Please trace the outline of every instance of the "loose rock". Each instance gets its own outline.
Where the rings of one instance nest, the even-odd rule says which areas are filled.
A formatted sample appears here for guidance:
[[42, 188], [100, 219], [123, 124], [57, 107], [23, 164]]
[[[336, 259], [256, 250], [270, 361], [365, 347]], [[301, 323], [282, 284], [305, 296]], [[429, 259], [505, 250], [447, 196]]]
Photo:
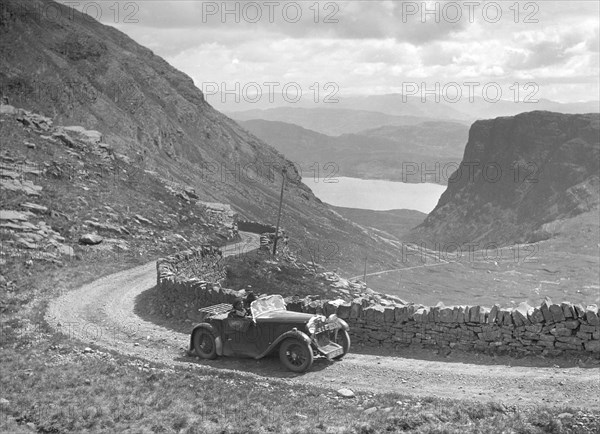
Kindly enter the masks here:
[[103, 240], [103, 239], [100, 235], [96, 234], [89, 233], [83, 235], [79, 238], [79, 242], [80, 244], [89, 245], [95, 245], [100, 244]]
[[345, 398], [351, 398], [355, 397], [355, 395], [353, 391], [349, 389], [345, 388], [344, 388], [337, 390], [338, 395], [339, 395]]

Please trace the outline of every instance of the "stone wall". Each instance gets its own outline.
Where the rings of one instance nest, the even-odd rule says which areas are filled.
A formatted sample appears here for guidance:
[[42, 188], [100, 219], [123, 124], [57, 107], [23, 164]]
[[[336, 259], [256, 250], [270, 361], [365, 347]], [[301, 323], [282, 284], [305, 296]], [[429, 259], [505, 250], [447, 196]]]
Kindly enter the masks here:
[[[302, 299], [286, 298], [289, 310], [329, 315], [334, 313], [349, 323], [353, 345], [380, 346], [396, 349], [414, 344], [437, 348], [443, 352], [453, 349], [491, 353], [519, 355], [571, 356], [600, 358], [600, 322], [597, 305], [583, 306], [566, 302], [557, 305], [547, 298], [538, 308], [522, 302], [517, 308], [502, 308], [496, 305], [491, 308], [479, 306], [444, 306], [441, 302], [433, 308], [379, 297], [368, 287], [361, 296], [350, 295], [351, 299], [319, 300], [313, 296]], [[160, 296], [156, 306], [163, 315], [199, 321], [198, 308], [219, 303], [229, 303], [245, 293], [219, 287], [219, 283], [224, 275], [216, 265], [221, 254], [219, 249], [204, 247], [193, 251], [186, 251], [158, 261], [157, 266], [157, 283]], [[205, 262], [203, 278], [181, 277], [181, 264], [198, 258]]]
[[153, 302], [155, 311], [168, 318], [172, 317], [197, 321], [201, 320], [197, 309], [219, 303], [230, 303], [240, 295], [237, 291], [221, 288], [219, 284], [225, 277], [226, 272], [221, 263], [222, 253], [219, 248], [208, 246], [203, 246], [199, 248], [183, 251], [157, 261], [157, 290]]
[[289, 308], [311, 313], [336, 314], [349, 323], [351, 337], [354, 343], [395, 348], [416, 344], [447, 349], [473, 350], [489, 353], [560, 355], [564, 354], [591, 355], [600, 358], [600, 323], [597, 305], [591, 305], [586, 308], [568, 303], [555, 304], [548, 298], [537, 308], [524, 303], [513, 309], [500, 307], [462, 306], [447, 307], [440, 304], [434, 307], [407, 305], [369, 305], [361, 298], [351, 302], [327, 301], [319, 304], [299, 302], [290, 304]]
[[239, 231], [249, 232], [254, 233], [260, 234], [267, 233], [275, 233], [276, 229], [274, 226], [253, 221], [245, 220], [237, 220], [237, 227]]

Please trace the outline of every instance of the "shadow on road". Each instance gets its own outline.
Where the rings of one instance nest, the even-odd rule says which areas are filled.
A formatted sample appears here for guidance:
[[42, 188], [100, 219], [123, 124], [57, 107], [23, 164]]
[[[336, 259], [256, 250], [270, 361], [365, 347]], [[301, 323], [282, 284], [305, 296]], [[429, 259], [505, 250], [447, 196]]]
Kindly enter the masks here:
[[137, 295], [134, 304], [134, 313], [145, 321], [150, 322], [175, 332], [188, 334], [192, 331], [193, 324], [192, 322], [177, 318], [168, 318], [158, 311], [157, 307], [155, 305], [155, 301], [159, 291], [159, 287], [155, 286]]
[[[214, 368], [240, 371], [252, 373], [267, 378], [280, 378], [287, 379], [296, 378], [305, 375], [305, 373], [295, 373], [288, 370], [282, 365], [277, 354], [273, 354], [258, 360], [250, 358], [220, 357], [213, 360], [209, 360], [201, 359], [195, 356], [185, 356], [174, 359], [179, 362], [192, 363], [202, 366], [209, 366]], [[330, 361], [325, 358], [315, 358], [313, 365], [308, 372], [322, 371], [335, 363], [343, 363], [343, 361]]]

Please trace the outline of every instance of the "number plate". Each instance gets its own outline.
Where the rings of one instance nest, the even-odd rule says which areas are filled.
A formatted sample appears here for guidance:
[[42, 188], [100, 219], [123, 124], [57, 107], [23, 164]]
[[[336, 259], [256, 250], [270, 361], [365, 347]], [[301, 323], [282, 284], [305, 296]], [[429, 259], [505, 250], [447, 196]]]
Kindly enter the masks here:
[[325, 323], [321, 325], [316, 329], [316, 334], [325, 332], [329, 331], [334, 330], [339, 327], [338, 326], [338, 325], [334, 323]]

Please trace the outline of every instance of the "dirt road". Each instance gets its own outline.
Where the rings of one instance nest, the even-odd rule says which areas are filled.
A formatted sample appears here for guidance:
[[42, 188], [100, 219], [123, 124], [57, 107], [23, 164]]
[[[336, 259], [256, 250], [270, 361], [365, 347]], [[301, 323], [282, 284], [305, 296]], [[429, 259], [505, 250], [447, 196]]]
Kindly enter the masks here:
[[[536, 360], [520, 361], [508, 358], [499, 359], [481, 355], [458, 353], [446, 357], [436, 356], [430, 351], [403, 350], [394, 354], [366, 354], [367, 349], [354, 349], [341, 361], [333, 363], [317, 359], [309, 372], [299, 375], [284, 371], [276, 357], [259, 360], [220, 358], [211, 362], [185, 356], [189, 335], [179, 333], [143, 320], [135, 314], [136, 296], [156, 285], [156, 262], [148, 264], [108, 276], [88, 284], [53, 301], [49, 307], [46, 318], [51, 326], [76, 339], [143, 359], [173, 365], [193, 363], [221, 370], [232, 370], [267, 381], [284, 381], [292, 383], [311, 383], [334, 389], [345, 387], [355, 391], [394, 392], [411, 395], [444, 397], [482, 401], [493, 400], [507, 404], [565, 406], [599, 409], [600, 370], [597, 366], [590, 368], [553, 366], [553, 361], [539, 361], [546, 367], [532, 366]], [[248, 250], [258, 245], [258, 235], [243, 233], [243, 241], [224, 250], [225, 255]]]

